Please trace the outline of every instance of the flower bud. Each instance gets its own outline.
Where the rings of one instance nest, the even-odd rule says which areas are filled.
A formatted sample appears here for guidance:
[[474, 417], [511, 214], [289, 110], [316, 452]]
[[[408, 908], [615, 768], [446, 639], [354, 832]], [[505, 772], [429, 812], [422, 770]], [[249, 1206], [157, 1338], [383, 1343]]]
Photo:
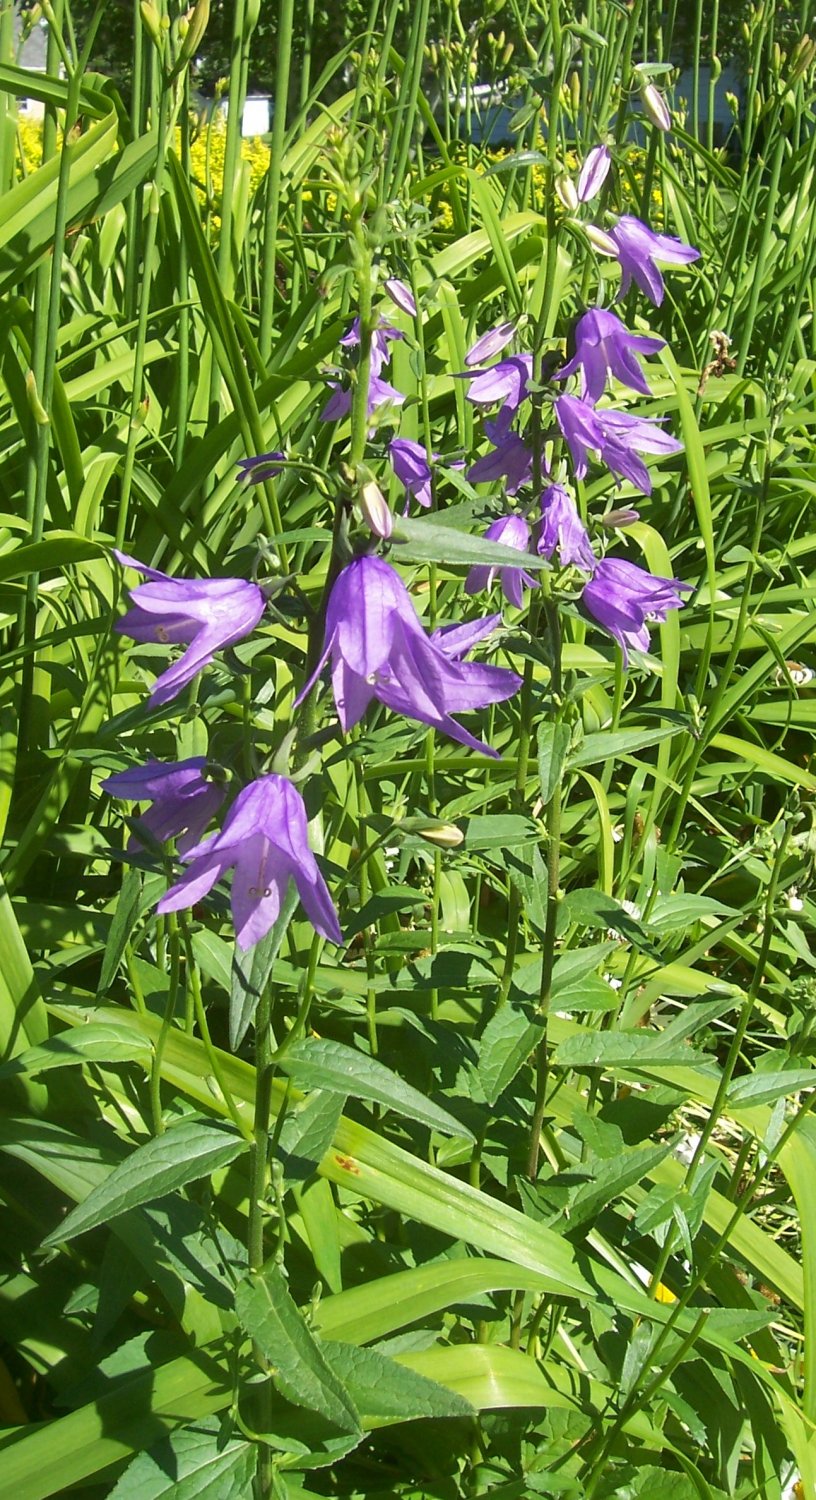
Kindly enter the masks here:
[[25, 378], [26, 395], [29, 407], [35, 422], [39, 426], [49, 426], [50, 419], [40, 399], [33, 370], [29, 369]]
[[155, 6], [148, 0], [140, 0], [140, 14], [142, 22], [152, 41], [158, 46], [161, 41], [161, 18]]
[[609, 511], [601, 517], [601, 524], [608, 529], [619, 529], [636, 523], [640, 518], [640, 512], [630, 507], [622, 507]]
[[660, 91], [651, 83], [647, 83], [640, 89], [640, 96], [644, 111], [653, 124], [661, 131], [668, 132], [671, 128], [671, 116], [664, 97]]
[[735, 94], [730, 91], [726, 91], [725, 96], [725, 100], [730, 113], [735, 121], [738, 121], [740, 110], [739, 100]]
[[599, 252], [617, 258], [618, 254], [618, 248], [611, 236], [595, 224], [588, 224], [583, 226], [587, 238]]
[[386, 541], [391, 536], [393, 529], [393, 516], [376, 481], [372, 477], [361, 486], [359, 502], [362, 515], [372, 534]]
[[580, 171], [578, 182], [578, 198], [581, 203], [591, 201], [601, 190], [611, 167], [611, 155], [606, 145], [597, 145], [589, 151]]
[[571, 213], [575, 212], [579, 205], [578, 193], [571, 178], [565, 175], [561, 175], [555, 180], [555, 191], [560, 201], [566, 210]]
[[442, 848], [458, 848], [464, 841], [465, 836], [460, 828], [453, 824], [445, 823], [438, 823], [416, 830], [420, 837]]

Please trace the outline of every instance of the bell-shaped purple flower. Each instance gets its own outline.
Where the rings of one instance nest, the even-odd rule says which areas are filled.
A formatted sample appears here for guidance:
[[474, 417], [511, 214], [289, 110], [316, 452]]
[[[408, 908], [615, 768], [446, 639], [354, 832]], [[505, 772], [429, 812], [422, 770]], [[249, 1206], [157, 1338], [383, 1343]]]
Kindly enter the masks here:
[[565, 394], [554, 401], [556, 417], [571, 454], [577, 479], [583, 478], [587, 471], [587, 455], [593, 449], [613, 473], [628, 480], [645, 494], [651, 494], [652, 482], [648, 469], [639, 457], [638, 453], [671, 454], [682, 450], [682, 444], [658, 425], [637, 417], [629, 412], [593, 407], [587, 401]]
[[489, 330], [478, 338], [465, 355], [465, 364], [470, 369], [479, 365], [484, 361], [492, 358], [510, 343], [515, 333], [515, 324], [510, 321], [506, 321]]
[[377, 699], [391, 709], [440, 730], [467, 746], [493, 756], [497, 753], [466, 730], [450, 715], [479, 709], [512, 696], [521, 685], [521, 677], [506, 669], [456, 660], [424, 632], [407, 589], [394, 569], [377, 556], [360, 556], [342, 570], [334, 586], [328, 604], [323, 655], [295, 703], [300, 704], [331, 656], [333, 692], [341, 725], [345, 732], [360, 720], [372, 699]]
[[565, 394], [556, 398], [553, 404], [557, 421], [570, 452], [576, 479], [584, 479], [588, 468], [588, 455], [591, 450], [599, 452], [603, 444], [604, 436], [594, 407], [587, 401], [575, 396]]
[[[534, 588], [538, 586], [536, 580], [521, 567], [477, 565], [470, 568], [465, 584], [465, 592], [471, 595], [492, 588], [498, 572], [504, 597], [517, 608], [521, 608], [523, 601], [523, 586]], [[489, 525], [485, 533], [485, 540], [502, 544], [524, 552], [529, 550], [530, 530], [525, 518], [516, 514], [510, 514], [499, 518]]]
[[604, 145], [597, 145], [588, 152], [580, 171], [577, 188], [577, 196], [580, 203], [590, 202], [601, 189], [610, 170], [612, 158], [608, 148]]
[[609, 234], [617, 250], [622, 270], [620, 296], [625, 296], [633, 280], [655, 305], [660, 306], [664, 295], [664, 280], [655, 263], [661, 261], [670, 264], [687, 264], [699, 258], [701, 252], [675, 237], [656, 233], [635, 216], [622, 216]]
[[499, 424], [485, 423], [486, 431], [495, 445], [493, 451], [479, 459], [467, 472], [466, 477], [473, 483], [505, 481], [505, 489], [510, 496], [515, 495], [520, 487], [530, 481], [532, 473], [532, 455], [520, 437], [512, 432], [504, 436], [498, 436]]
[[404, 485], [407, 495], [413, 497], [422, 507], [429, 508], [432, 502], [431, 484], [432, 474], [425, 447], [412, 439], [404, 438], [394, 438], [389, 445], [389, 457], [393, 471], [399, 481]]
[[[139, 822], [159, 844], [176, 837], [179, 853], [184, 854], [200, 839], [207, 825], [215, 815], [224, 799], [225, 789], [209, 780], [203, 774], [207, 765], [206, 757], [194, 757], [180, 762], [166, 763], [151, 761], [144, 765], [114, 774], [102, 782], [102, 790], [125, 801], [146, 802], [152, 805], [139, 815]], [[128, 848], [138, 848], [141, 842], [134, 833], [129, 842]]]
[[115, 550], [115, 555], [121, 564], [145, 575], [150, 581], [130, 590], [133, 607], [113, 627], [118, 633], [129, 635], [138, 642], [180, 643], [188, 646], [181, 658], [158, 678], [148, 700], [152, 707], [171, 701], [213, 660], [215, 653], [244, 639], [259, 623], [265, 608], [264, 594], [255, 583], [232, 578], [185, 580], [173, 578]]
[[261, 940], [276, 922], [290, 879], [294, 881], [306, 914], [317, 932], [338, 945], [343, 941], [336, 911], [309, 844], [306, 811], [301, 794], [287, 778], [274, 774], [259, 778], [241, 791], [228, 813], [222, 830], [187, 851], [185, 858], [189, 868], [158, 903], [157, 910], [162, 913], [188, 908], [202, 900], [226, 871], [234, 866], [231, 903], [238, 944], [244, 951]]
[[501, 612], [460, 624], [452, 624], [439, 627], [432, 632], [430, 638], [449, 657], [455, 660], [460, 660], [477, 644], [488, 637], [497, 628], [502, 624]]
[[692, 592], [692, 586], [675, 579], [667, 579], [654, 575], [624, 559], [606, 558], [598, 563], [581, 596], [585, 608], [619, 644], [623, 653], [624, 664], [628, 665], [630, 648], [647, 651], [649, 646], [649, 622], [661, 622], [666, 619], [669, 610], [681, 607], [684, 602], [682, 594]]
[[572, 359], [557, 372], [554, 378], [563, 379], [580, 371], [583, 375], [586, 396], [594, 405], [605, 391], [608, 377], [612, 377], [645, 395], [652, 395], [636, 359], [636, 354], [652, 354], [664, 347], [664, 340], [654, 337], [631, 334], [616, 315], [604, 309], [591, 309], [579, 319], [575, 329], [575, 353]]
[[[401, 340], [404, 336], [401, 331], [380, 319], [371, 336], [370, 363], [372, 377], [379, 376], [384, 365], [390, 358], [389, 343], [394, 340]], [[360, 345], [360, 319], [356, 318], [346, 333], [339, 341], [340, 345], [345, 348], [354, 348]]]
[[477, 405], [493, 405], [500, 402], [504, 411], [515, 412], [528, 394], [527, 386], [532, 374], [532, 357], [528, 355], [512, 356], [472, 376], [466, 399]]
[[552, 484], [541, 494], [541, 522], [537, 548], [539, 554], [551, 559], [557, 550], [561, 566], [576, 566], [590, 573], [595, 570], [597, 562], [588, 533], [579, 515], [573, 499], [560, 485]]

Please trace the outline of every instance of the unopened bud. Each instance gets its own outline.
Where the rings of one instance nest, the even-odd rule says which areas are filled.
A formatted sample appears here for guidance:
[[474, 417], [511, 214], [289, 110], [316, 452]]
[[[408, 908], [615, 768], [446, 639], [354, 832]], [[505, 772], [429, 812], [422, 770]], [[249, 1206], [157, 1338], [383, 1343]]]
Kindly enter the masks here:
[[148, 0], [140, 0], [140, 14], [142, 22], [152, 41], [158, 46], [161, 42], [161, 18], [155, 6]]
[[720, 58], [718, 55], [714, 54], [711, 59], [711, 77], [712, 81], [717, 81], [722, 73], [722, 63]]
[[360, 491], [359, 503], [363, 518], [373, 535], [385, 540], [391, 536], [393, 529], [393, 516], [376, 481], [372, 478], [363, 484]]
[[188, 29], [184, 37], [175, 69], [180, 69], [194, 57], [202, 40], [210, 18], [210, 0], [196, 0], [195, 4], [186, 14], [185, 18], [188, 23]]
[[580, 107], [581, 99], [581, 81], [579, 73], [574, 70], [569, 79], [570, 96], [573, 112], [577, 113]]
[[781, 71], [783, 60], [783, 56], [781, 48], [778, 42], [774, 42], [771, 52], [771, 67], [774, 75], [778, 77]]
[[501, 59], [502, 62], [505, 66], [509, 64], [512, 58], [515, 48], [513, 42], [508, 42], [503, 52]]
[[579, 203], [578, 195], [575, 185], [570, 177], [563, 175], [557, 178], [555, 184], [555, 191], [561, 203], [568, 212], [572, 213], [577, 210]]
[[661, 131], [668, 132], [671, 128], [671, 116], [664, 97], [660, 91], [651, 83], [647, 83], [640, 89], [640, 96], [644, 111], [653, 124]]
[[35, 423], [40, 426], [48, 426], [50, 420], [48, 414], [42, 404], [39, 395], [33, 370], [29, 369], [25, 378], [26, 395]]
[[602, 516], [601, 524], [608, 529], [620, 529], [636, 523], [640, 518], [640, 512], [630, 507], [622, 507], [611, 510]]
[[800, 39], [791, 57], [792, 67], [790, 78], [790, 82], [793, 86], [805, 73], [809, 71], [816, 57], [816, 42], [806, 34]]
[[618, 248], [611, 236], [598, 226], [593, 224], [583, 225], [586, 236], [596, 249], [602, 253], [617, 258], [618, 256]]
[[453, 824], [443, 823], [429, 825], [416, 831], [419, 836], [442, 848], [458, 848], [464, 841], [465, 836], [460, 828]]
[[739, 119], [740, 108], [739, 101], [736, 95], [730, 91], [726, 91], [725, 96], [725, 100], [728, 108], [732, 116], [735, 121]]

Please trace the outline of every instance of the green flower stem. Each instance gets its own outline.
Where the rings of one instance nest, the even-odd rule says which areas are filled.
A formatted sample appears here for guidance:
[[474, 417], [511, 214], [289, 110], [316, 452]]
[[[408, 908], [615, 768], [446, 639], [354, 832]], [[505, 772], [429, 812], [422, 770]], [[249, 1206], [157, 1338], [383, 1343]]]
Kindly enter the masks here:
[[166, 922], [169, 937], [170, 961], [168, 993], [159, 1033], [154, 1050], [150, 1075], [150, 1097], [153, 1134], [158, 1136], [164, 1132], [161, 1105], [161, 1073], [164, 1050], [175, 1015], [178, 993], [180, 965], [180, 949], [177, 917], [175, 913], [167, 913]]
[[180, 914], [179, 925], [186, 957], [188, 994], [191, 998], [193, 1010], [212, 1075], [217, 1085], [233, 1123], [247, 1141], [251, 1140], [251, 1134], [245, 1118], [237, 1106], [222, 1069], [217, 1049], [212, 1042], [203, 1001], [199, 972], [195, 958], [186, 917]]
[[267, 175], [259, 338], [259, 346], [263, 360], [268, 361], [271, 354], [277, 260], [277, 243], [280, 211], [281, 167], [284, 150], [294, 17], [294, 0], [279, 0], [277, 21], [274, 108], [270, 146], [270, 161]]
[[[269, 1180], [269, 1130], [274, 1070], [271, 1034], [271, 989], [267, 984], [259, 1000], [255, 1017], [255, 1099], [250, 1164], [249, 1206], [247, 1247], [250, 1272], [260, 1272], [265, 1262], [264, 1243], [264, 1228]], [[272, 1386], [268, 1362], [260, 1346], [253, 1342], [253, 1353], [259, 1368], [267, 1377], [259, 1391], [259, 1425], [262, 1433], [271, 1429]], [[265, 1442], [259, 1448], [255, 1488], [256, 1500], [265, 1500], [270, 1493], [271, 1477], [271, 1452]]]

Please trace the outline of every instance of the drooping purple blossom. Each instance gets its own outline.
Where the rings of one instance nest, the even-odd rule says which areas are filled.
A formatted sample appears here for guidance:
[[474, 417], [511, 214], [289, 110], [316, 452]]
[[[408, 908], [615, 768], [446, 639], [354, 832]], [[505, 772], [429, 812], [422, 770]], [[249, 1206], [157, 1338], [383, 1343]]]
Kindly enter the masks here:
[[333, 691], [341, 725], [345, 732], [360, 720], [373, 698], [391, 709], [444, 732], [466, 746], [494, 756], [496, 752], [468, 732], [451, 715], [481, 708], [514, 695], [522, 679], [509, 669], [455, 660], [423, 630], [408, 591], [394, 569], [378, 557], [367, 555], [357, 558], [340, 572], [329, 599], [323, 652], [314, 672], [295, 701], [297, 706], [311, 689], [327, 660], [331, 657]]
[[492, 358], [510, 343], [515, 333], [515, 324], [510, 321], [506, 321], [489, 330], [479, 337], [465, 355], [465, 364], [469, 369], [481, 364], [486, 360]]
[[[465, 592], [470, 595], [491, 589], [498, 573], [505, 598], [517, 608], [521, 608], [523, 601], [523, 586], [537, 588], [537, 581], [521, 567], [480, 565], [470, 567], [465, 584]], [[502, 544], [525, 553], [529, 550], [530, 530], [527, 521], [519, 514], [510, 514], [499, 518], [490, 524], [485, 533], [485, 540]]]
[[588, 401], [566, 394], [555, 399], [554, 408], [558, 423], [572, 456], [576, 476], [579, 480], [586, 475], [588, 451], [594, 450], [613, 473], [627, 479], [645, 494], [651, 494], [652, 483], [648, 468], [637, 455], [641, 453], [658, 454], [672, 454], [682, 450], [682, 445], [659, 425], [637, 417], [632, 413], [591, 406]]
[[[380, 319], [378, 326], [373, 330], [370, 342], [370, 365], [372, 376], [379, 376], [383, 366], [390, 358], [389, 343], [394, 340], [400, 340], [405, 337], [400, 330]], [[343, 348], [354, 348], [360, 345], [360, 320], [358, 316], [347, 331], [338, 341]]]
[[576, 566], [590, 573], [594, 572], [597, 562], [588, 533], [579, 515], [573, 499], [563, 487], [553, 483], [541, 494], [541, 521], [537, 549], [539, 554], [551, 559], [557, 550], [561, 566]]
[[[122, 800], [152, 804], [139, 815], [138, 821], [159, 844], [176, 837], [179, 853], [184, 854], [197, 842], [223, 802], [225, 788], [205, 778], [206, 757], [194, 757], [180, 762], [168, 763], [153, 761], [112, 775], [102, 782], [102, 790]], [[128, 848], [140, 848], [139, 835], [132, 834]]]
[[[405, 402], [405, 396], [381, 377], [381, 371], [390, 358], [389, 342], [403, 338], [404, 334], [381, 319], [371, 337], [367, 413], [370, 417], [376, 409], [388, 403], [399, 407]], [[337, 421], [348, 415], [352, 405], [352, 390], [336, 381], [331, 381], [332, 393], [319, 415], [321, 421]], [[339, 342], [345, 349], [360, 346], [360, 321], [357, 317]]]
[[532, 355], [514, 355], [473, 375], [466, 398], [474, 404], [490, 406], [500, 402], [504, 411], [515, 412], [528, 394], [528, 383], [532, 376]]
[[514, 433], [509, 433], [505, 436], [498, 436], [499, 424], [484, 423], [491, 441], [495, 444], [493, 451], [479, 459], [465, 474], [472, 483], [505, 481], [505, 489], [510, 496], [515, 495], [520, 487], [530, 481], [532, 473], [532, 455], [520, 437]]
[[247, 457], [237, 461], [237, 466], [239, 470], [238, 478], [239, 482], [253, 484], [262, 482], [279, 474], [286, 459], [284, 452], [280, 450], [274, 450], [267, 453]]
[[389, 278], [384, 283], [385, 289], [396, 306], [412, 317], [417, 317], [417, 309], [415, 300], [412, 292], [405, 282], [397, 278]]
[[684, 602], [683, 594], [692, 592], [692, 586], [675, 579], [668, 579], [653, 575], [625, 559], [605, 558], [598, 563], [581, 596], [585, 608], [620, 645], [623, 655], [624, 664], [628, 665], [630, 648], [647, 652], [649, 645], [649, 622], [663, 622], [670, 609], [680, 608]]
[[675, 237], [656, 233], [635, 216], [622, 216], [610, 232], [610, 237], [616, 248], [621, 267], [620, 297], [624, 296], [634, 280], [640, 288], [657, 306], [661, 305], [664, 294], [664, 280], [655, 263], [660, 261], [670, 264], [688, 264], [699, 258], [700, 251]]
[[482, 617], [472, 621], [438, 627], [431, 633], [430, 639], [450, 658], [460, 660], [471, 650], [502, 624], [502, 616], [499, 612], [486, 617]]
[[238, 945], [246, 951], [266, 935], [277, 919], [290, 879], [294, 881], [304, 910], [317, 932], [338, 945], [343, 939], [334, 906], [309, 844], [306, 811], [302, 796], [287, 778], [272, 773], [255, 781], [240, 792], [226, 818], [223, 829], [185, 852], [189, 868], [157, 904], [160, 914], [187, 908], [202, 900], [228, 869], [234, 867], [231, 901]]
[[145, 575], [150, 581], [130, 590], [133, 607], [113, 626], [117, 633], [129, 635], [138, 642], [156, 642], [187, 645], [187, 651], [156, 680], [148, 701], [153, 707], [170, 701], [212, 661], [216, 652], [237, 643], [251, 633], [262, 617], [265, 606], [264, 594], [255, 583], [232, 578], [185, 580], [173, 578], [116, 550], [115, 555], [121, 564]]
[[425, 447], [412, 439], [404, 438], [394, 438], [389, 445], [389, 459], [395, 475], [405, 488], [407, 496], [412, 496], [422, 507], [429, 508], [432, 503], [431, 481], [432, 475]]
[[604, 309], [593, 309], [582, 315], [575, 328], [575, 353], [572, 359], [555, 374], [555, 379], [564, 379], [579, 372], [583, 375], [586, 396], [594, 405], [605, 391], [608, 377], [613, 377], [644, 395], [652, 395], [635, 357], [636, 354], [652, 354], [664, 347], [664, 340], [655, 337], [631, 334], [616, 315]]
[[611, 168], [612, 159], [608, 147], [599, 144], [589, 151], [580, 170], [577, 188], [577, 196], [580, 203], [589, 202], [599, 193]]

